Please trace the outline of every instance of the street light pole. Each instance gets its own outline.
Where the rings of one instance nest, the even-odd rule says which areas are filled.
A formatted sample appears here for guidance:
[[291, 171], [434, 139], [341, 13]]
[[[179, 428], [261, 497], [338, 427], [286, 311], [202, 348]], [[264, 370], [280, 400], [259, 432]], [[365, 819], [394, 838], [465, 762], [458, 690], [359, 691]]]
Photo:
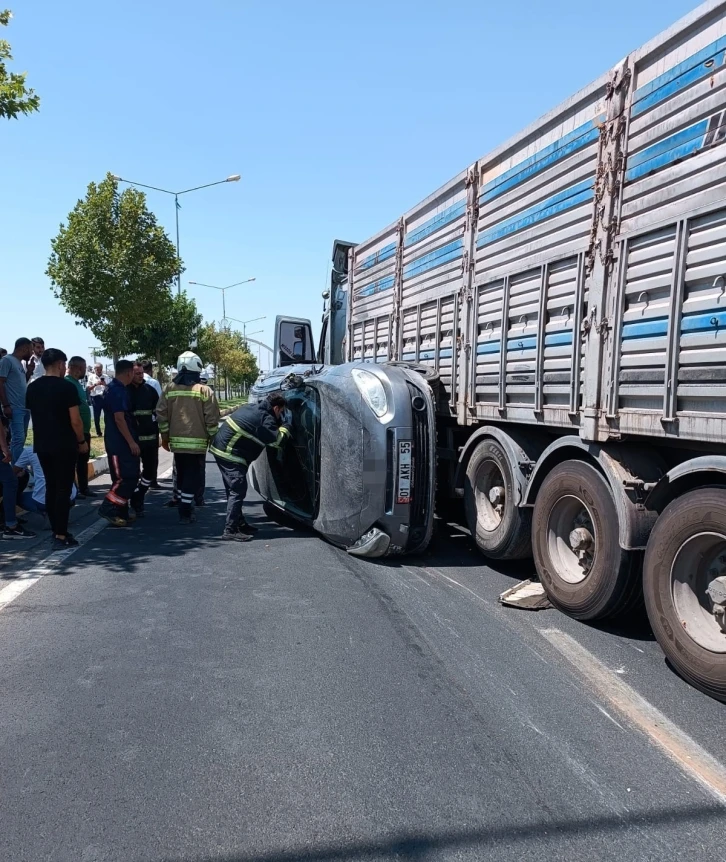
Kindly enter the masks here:
[[[266, 316], [263, 316], [256, 318], [245, 321], [243, 321], [233, 318], [229, 318], [229, 320], [243, 324], [243, 340], [246, 341], [246, 326], [248, 323], [255, 322], [266, 319]], [[260, 332], [263, 330], [259, 330]]]
[[222, 292], [223, 314], [222, 323], [223, 327], [227, 322], [225, 295], [228, 289], [244, 284], [256, 281], [256, 277], [253, 277], [224, 287], [192, 281], [189, 282], [189, 285], [202, 286], [218, 290]]
[[[116, 175], [112, 175], [112, 179], [118, 182], [123, 182], [136, 187], [145, 188], [174, 196], [175, 205], [176, 239], [177, 258], [180, 259], [179, 211], [180, 207], [179, 200], [179, 196], [195, 191], [230, 182], [238, 182], [242, 177], [238, 174], [228, 176], [226, 179], [183, 190], [177, 192], [150, 185], [128, 180]], [[181, 292], [181, 272], [177, 272], [177, 290], [179, 296]]]

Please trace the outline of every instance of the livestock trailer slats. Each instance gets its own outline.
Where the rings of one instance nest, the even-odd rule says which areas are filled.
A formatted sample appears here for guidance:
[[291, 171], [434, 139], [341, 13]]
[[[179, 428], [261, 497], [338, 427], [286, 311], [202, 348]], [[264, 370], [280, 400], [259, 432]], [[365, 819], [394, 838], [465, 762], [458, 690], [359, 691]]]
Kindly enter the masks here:
[[[432, 365], [442, 380], [439, 409], [465, 423], [504, 421], [577, 429], [586, 440], [633, 434], [701, 440], [717, 440], [726, 427], [726, 1], [711, 0], [505, 144], [473, 164], [386, 229], [351, 252], [349, 358], [394, 358]], [[376, 328], [385, 318], [387, 341]]]

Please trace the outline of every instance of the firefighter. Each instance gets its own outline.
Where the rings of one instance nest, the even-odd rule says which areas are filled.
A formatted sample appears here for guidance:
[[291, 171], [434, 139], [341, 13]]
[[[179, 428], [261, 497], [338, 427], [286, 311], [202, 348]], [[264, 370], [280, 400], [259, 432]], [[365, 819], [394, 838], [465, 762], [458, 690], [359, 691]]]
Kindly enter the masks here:
[[133, 378], [133, 362], [121, 359], [115, 366], [115, 376], [109, 383], [104, 394], [104, 429], [105, 445], [113, 484], [98, 510], [99, 516], [106, 519], [114, 526], [123, 527], [136, 518], [135, 510], [143, 503], [139, 496], [138, 485], [140, 469], [140, 450], [136, 425], [132, 416], [127, 386]]
[[157, 405], [157, 419], [163, 447], [174, 454], [174, 465], [176, 469], [179, 498], [179, 517], [181, 523], [188, 524], [194, 521], [194, 500], [201, 483], [201, 472], [204, 468], [204, 457], [211, 439], [218, 431], [220, 415], [218, 403], [213, 390], [199, 381], [203, 368], [201, 359], [190, 350], [178, 356], [177, 375], [165, 388]]
[[132, 414], [136, 422], [142, 469], [139, 487], [141, 498], [136, 509], [137, 516], [144, 517], [143, 498], [150, 487], [153, 487], [157, 480], [159, 439], [158, 425], [156, 417], [156, 409], [159, 398], [156, 390], [145, 381], [143, 365], [138, 361], [134, 363], [132, 382], [127, 386]]
[[222, 538], [226, 540], [245, 542], [251, 540], [256, 529], [246, 522], [242, 508], [247, 489], [247, 473], [249, 465], [269, 446], [278, 446], [291, 435], [289, 426], [282, 421], [286, 406], [284, 398], [278, 394], [271, 394], [257, 403], [243, 405], [231, 414], [223, 419], [210, 447], [221, 473], [227, 496], [226, 523]]

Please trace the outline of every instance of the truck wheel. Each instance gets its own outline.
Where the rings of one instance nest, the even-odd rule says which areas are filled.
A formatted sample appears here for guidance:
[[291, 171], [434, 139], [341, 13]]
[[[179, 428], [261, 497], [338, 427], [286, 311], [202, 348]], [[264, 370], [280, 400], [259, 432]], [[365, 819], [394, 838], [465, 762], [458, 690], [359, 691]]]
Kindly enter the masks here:
[[726, 702], [726, 547], [726, 489], [713, 488], [693, 491], [671, 502], [658, 519], [651, 533], [645, 554], [643, 583], [648, 617], [658, 642], [676, 671], [692, 685], [714, 698]]
[[500, 443], [493, 439], [486, 439], [477, 446], [472, 455], [467, 468], [464, 495], [464, 502], [468, 526], [479, 550], [485, 555], [495, 559], [523, 559], [531, 556], [531, 510], [520, 508], [515, 504], [514, 477], [507, 455]]
[[576, 619], [595, 620], [626, 613], [638, 605], [642, 597], [639, 573], [640, 554], [621, 550], [619, 545], [618, 514], [607, 482], [595, 468], [583, 461], [567, 461], [553, 468], [544, 481], [535, 501], [532, 538], [536, 568], [544, 588], [552, 604]]

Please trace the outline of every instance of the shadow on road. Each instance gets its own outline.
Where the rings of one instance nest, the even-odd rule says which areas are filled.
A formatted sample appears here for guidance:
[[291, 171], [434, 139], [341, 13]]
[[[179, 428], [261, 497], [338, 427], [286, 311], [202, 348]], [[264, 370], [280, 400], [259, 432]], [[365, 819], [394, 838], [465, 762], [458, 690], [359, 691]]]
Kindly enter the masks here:
[[[403, 833], [384, 838], [379, 841], [339, 843], [290, 850], [270, 851], [263, 853], [166, 858], [165, 862], [324, 862], [328, 861], [385, 858], [422, 859], [430, 853], [452, 851], [480, 851], [492, 848], [496, 845], [513, 845], [531, 842], [539, 842], [545, 845], [555, 843], [561, 838], [585, 837], [605, 833], [622, 832], [632, 826], [640, 831], [650, 827], [679, 824], [709, 824], [723, 819], [726, 828], [726, 808], [716, 804], [643, 812], [630, 811], [626, 814], [576, 820], [553, 820], [487, 829], [433, 833]], [[573, 849], [568, 840], [569, 851]]]

